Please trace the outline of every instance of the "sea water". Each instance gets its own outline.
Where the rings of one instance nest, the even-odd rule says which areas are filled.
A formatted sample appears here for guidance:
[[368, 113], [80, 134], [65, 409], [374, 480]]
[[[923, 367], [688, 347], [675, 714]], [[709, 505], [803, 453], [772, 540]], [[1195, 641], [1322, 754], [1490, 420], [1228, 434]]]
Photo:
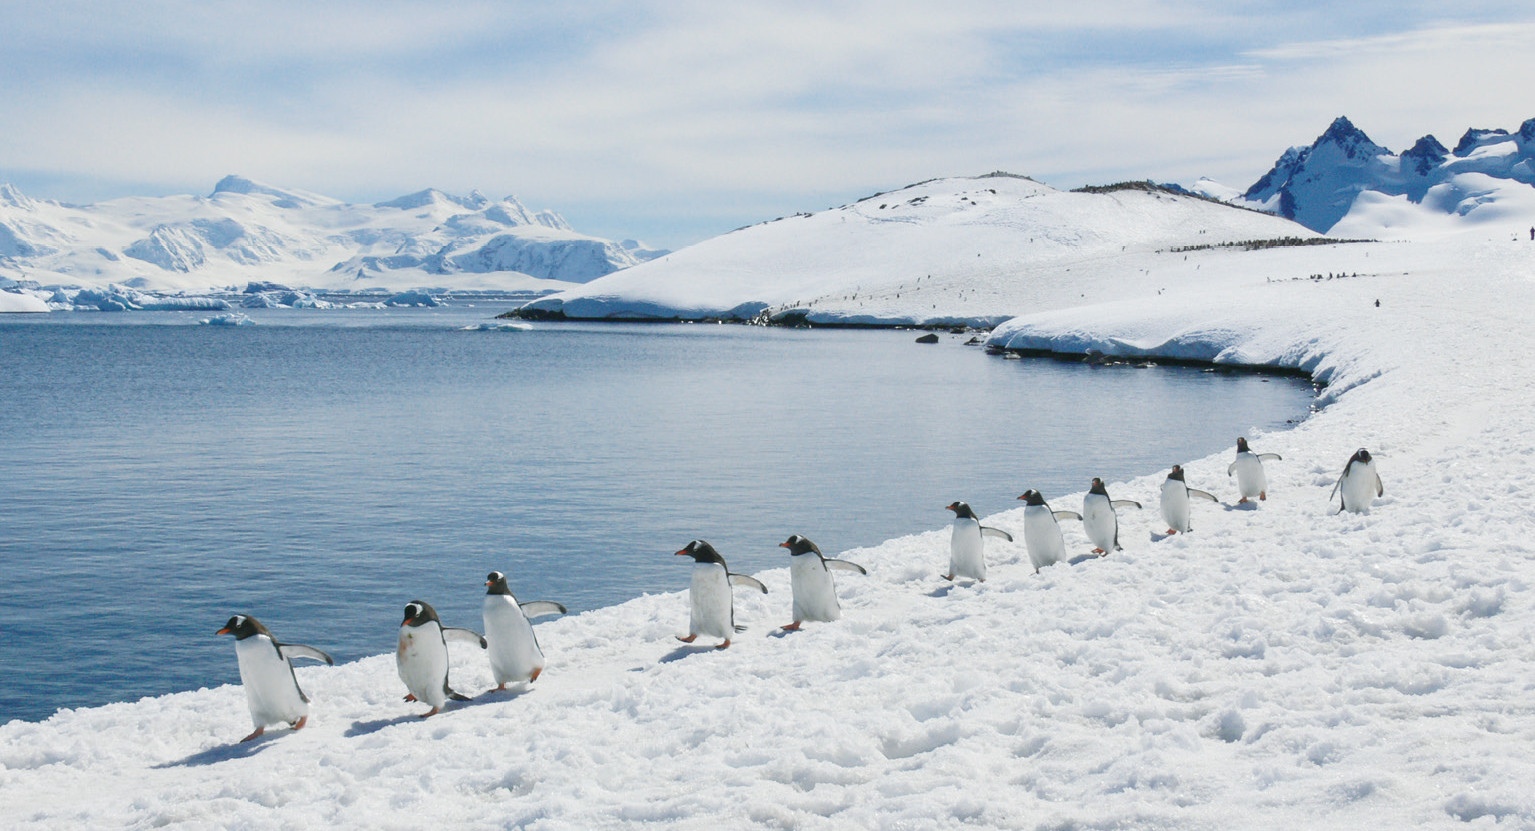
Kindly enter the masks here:
[[[948, 524], [952, 501], [967, 500], [981, 516], [1013, 507], [1025, 488], [1055, 495], [1167, 468], [1230, 447], [1237, 435], [1302, 419], [1314, 398], [1303, 380], [1172, 367], [1141, 369], [1001, 358], [948, 334], [936, 345], [917, 344], [912, 331], [798, 330], [699, 324], [530, 324], [531, 329], [475, 329], [501, 309], [483, 305], [407, 310], [250, 310], [254, 326], [198, 326], [208, 313], [58, 313], [0, 320], [0, 720], [45, 718], [55, 711], [238, 681], [232, 645], [212, 635], [234, 613], [254, 614], [284, 639], [316, 645], [343, 661], [392, 650], [404, 603], [423, 598], [450, 624], [477, 628], [485, 573], [506, 571], [520, 600], [557, 600], [576, 613], [652, 592], [684, 591], [691, 571], [673, 553], [695, 538], [707, 539], [741, 573], [787, 565], [779, 543], [795, 532], [815, 540], [827, 555]], [[948, 555], [933, 551], [935, 574]]]

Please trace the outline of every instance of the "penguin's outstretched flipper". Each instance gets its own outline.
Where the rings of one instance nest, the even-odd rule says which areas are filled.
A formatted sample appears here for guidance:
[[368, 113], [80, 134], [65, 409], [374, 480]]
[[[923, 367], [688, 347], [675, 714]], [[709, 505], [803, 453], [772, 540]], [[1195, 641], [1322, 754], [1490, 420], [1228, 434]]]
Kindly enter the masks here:
[[733, 585], [757, 589], [764, 594], [768, 593], [767, 587], [755, 578], [747, 575], [732, 573], [728, 573], [728, 581]]
[[1134, 508], [1138, 509], [1142, 508], [1142, 504], [1133, 500], [1112, 500], [1110, 504], [1114, 509], [1129, 508]]
[[487, 647], [487, 641], [481, 634], [464, 628], [452, 627], [441, 627], [442, 635], [444, 642], [451, 642], [456, 641], [476, 645], [483, 649]]
[[1053, 511], [1053, 517], [1057, 520], [1065, 519], [1082, 520], [1081, 514], [1073, 511], [1065, 510]]
[[329, 665], [334, 665], [334, 660], [330, 655], [318, 649], [306, 645], [296, 644], [279, 644], [278, 649], [281, 656], [287, 659], [304, 658], [319, 661]]
[[826, 569], [854, 572], [865, 575], [868, 573], [865, 568], [855, 563], [849, 561], [836, 559], [825, 559], [823, 562]]
[[981, 526], [980, 530], [983, 537], [984, 536], [997, 537], [1002, 538], [1010, 542], [1014, 541], [1011, 534], [1001, 529], [985, 526]]
[[533, 618], [550, 615], [567, 613], [567, 608], [561, 604], [549, 601], [532, 601], [519, 604], [522, 611], [527, 618]]

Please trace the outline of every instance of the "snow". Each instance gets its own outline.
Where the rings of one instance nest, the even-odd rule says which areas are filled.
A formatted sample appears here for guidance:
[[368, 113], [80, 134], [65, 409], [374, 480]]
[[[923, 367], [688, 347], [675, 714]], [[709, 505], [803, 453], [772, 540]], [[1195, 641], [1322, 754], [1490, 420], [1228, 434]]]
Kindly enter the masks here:
[[0, 313], [45, 313], [50, 311], [48, 304], [41, 299], [29, 293], [0, 290]]
[[219, 315], [199, 320], [200, 325], [223, 326], [240, 326], [255, 325], [256, 321], [243, 313], [228, 313], [230, 314]]
[[[1267, 463], [1268, 500], [1236, 507], [1230, 450], [1182, 463], [1189, 483], [1227, 501], [1193, 504], [1193, 532], [1168, 537], [1155, 507], [1166, 470], [1107, 485], [1112, 495], [1147, 507], [1119, 512], [1121, 552], [1095, 560], [1080, 523], [1062, 522], [1070, 561], [1034, 573], [1023, 545], [1023, 506], [983, 518], [1019, 541], [987, 540], [988, 581], [947, 584], [948, 517], [935, 509], [932, 531], [837, 555], [864, 565], [869, 575], [836, 575], [844, 619], [785, 635], [772, 629], [791, 620], [788, 566], [758, 574], [771, 593], [735, 592], [736, 620], [750, 627], [724, 652], [674, 641], [688, 626], [687, 568], [677, 568], [677, 591], [536, 624], [549, 666], [536, 683], [417, 719], [386, 653], [336, 667], [298, 667], [297, 675], [313, 702], [308, 727], [235, 744], [250, 729], [243, 691], [228, 685], [0, 725], [0, 797], [13, 827], [205, 827], [848, 828], [1535, 828], [1535, 535], [1534, 364], [1535, 246], [1525, 233], [1535, 214], [1396, 242], [1171, 252], [1169, 245], [1293, 227], [1279, 219], [1163, 195], [1126, 191], [1111, 203], [1012, 179], [997, 189], [1003, 211], [1035, 211], [1044, 258], [998, 248], [1020, 226], [997, 222], [979, 231], [961, 196], [984, 202], [974, 181], [921, 186], [945, 216], [891, 213], [889, 195], [837, 212], [758, 226], [654, 262], [679, 261], [670, 277], [609, 306], [701, 297], [688, 310], [739, 302], [745, 285], [771, 287], [763, 302], [798, 303], [832, 319], [914, 316], [911, 289], [871, 291], [867, 260], [892, 263], [949, 240], [950, 264], [919, 290], [948, 313], [972, 303], [975, 317], [1027, 312], [991, 333], [993, 346], [1295, 368], [1328, 383], [1316, 415], [1288, 431], [1247, 434], [1254, 451], [1284, 457]], [[1337, 513], [1329, 494], [1351, 453], [1363, 446], [1373, 453], [1386, 491], [1366, 514]], [[452, 645], [454, 687], [476, 693], [494, 685], [483, 654]], [[724, 287], [710, 295], [705, 264], [749, 263], [761, 255], [789, 268], [781, 286], [744, 273], [715, 272]], [[1017, 254], [1012, 268], [971, 266], [971, 251]], [[325, 621], [278, 635], [324, 648]], [[1043, 494], [1055, 510], [1078, 510], [1085, 493]], [[389, 648], [398, 617], [380, 617], [380, 650]], [[807, 281], [843, 244], [843, 264]], [[464, 574], [464, 592], [479, 592], [482, 574]], [[1032, 487], [1021, 464], [1017, 492]]]

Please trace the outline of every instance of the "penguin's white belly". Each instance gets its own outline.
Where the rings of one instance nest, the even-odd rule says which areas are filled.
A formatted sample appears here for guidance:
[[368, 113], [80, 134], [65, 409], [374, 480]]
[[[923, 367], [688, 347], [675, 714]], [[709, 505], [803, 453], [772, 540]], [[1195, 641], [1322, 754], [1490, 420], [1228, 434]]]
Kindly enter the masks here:
[[952, 526], [950, 572], [956, 579], [960, 577], [984, 581], [985, 577], [984, 543], [979, 521], [971, 518], [955, 518]]
[[1373, 462], [1364, 465], [1350, 464], [1348, 473], [1343, 477], [1340, 489], [1343, 507], [1352, 512], [1363, 512], [1369, 509], [1376, 497], [1378, 478]]
[[727, 640], [734, 637], [732, 595], [725, 568], [715, 563], [700, 563], [694, 566], [690, 587], [690, 635], [707, 635]]
[[1036, 570], [1058, 562], [1064, 558], [1064, 539], [1058, 524], [1048, 506], [1029, 506], [1025, 508], [1024, 525], [1025, 543], [1032, 563]]
[[793, 617], [795, 621], [834, 621], [840, 618], [840, 609], [832, 576], [821, 562], [821, 558], [813, 553], [792, 556], [790, 565], [793, 602]]
[[1267, 489], [1266, 477], [1261, 460], [1252, 452], [1238, 453], [1234, 463], [1239, 493], [1242, 498], [1250, 498], [1264, 493]]
[[488, 658], [494, 678], [498, 684], [527, 681], [534, 672], [544, 666], [544, 658], [538, 646], [530, 623], [511, 595], [486, 595], [482, 607]]
[[271, 640], [263, 634], [253, 636], [236, 641], [236, 653], [242, 685], [245, 690], [254, 726], [260, 728], [281, 722], [292, 723], [307, 715], [308, 707], [297, 685], [288, 661], [280, 656]]
[[1108, 498], [1098, 494], [1088, 494], [1084, 501], [1083, 520], [1085, 533], [1096, 547], [1106, 552], [1115, 550], [1117, 537], [1117, 516]]
[[440, 708], [447, 702], [445, 690], [448, 668], [447, 650], [439, 626], [435, 623], [429, 622], [417, 627], [404, 626], [400, 628], [397, 656], [397, 668], [399, 676], [409, 691], [418, 701]]
[[1167, 480], [1162, 487], [1160, 503], [1161, 513], [1169, 528], [1180, 533], [1190, 532], [1190, 501], [1186, 484], [1175, 480]]

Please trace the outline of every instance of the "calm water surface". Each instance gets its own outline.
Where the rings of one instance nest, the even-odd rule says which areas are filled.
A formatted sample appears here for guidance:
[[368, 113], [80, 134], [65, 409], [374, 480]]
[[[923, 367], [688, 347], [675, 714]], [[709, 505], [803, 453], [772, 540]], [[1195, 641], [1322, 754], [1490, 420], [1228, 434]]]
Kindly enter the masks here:
[[507, 571], [520, 598], [559, 600], [576, 612], [688, 586], [689, 570], [671, 554], [693, 538], [707, 538], [742, 573], [786, 565], [779, 541], [800, 532], [835, 553], [948, 523], [947, 503], [966, 499], [983, 515], [1005, 509], [1029, 486], [1050, 496], [1084, 489], [1093, 475], [1111, 480], [1149, 473], [1226, 448], [1238, 434], [1305, 417], [1314, 392], [1304, 381], [1171, 368], [1140, 370], [1000, 359], [948, 336], [937, 346], [916, 345], [913, 332], [780, 330], [737, 326], [535, 324], [535, 331], [461, 331], [500, 310], [485, 305], [431, 310], [347, 311], [254, 310], [255, 327], [198, 326], [199, 313], [0, 315], [0, 586], [0, 721], [239, 680], [231, 644], [212, 635], [233, 612], [254, 613], [282, 638], [315, 644], [342, 661], [391, 650], [403, 603], [426, 598], [450, 624], [478, 627], [481, 581], [493, 569]]

